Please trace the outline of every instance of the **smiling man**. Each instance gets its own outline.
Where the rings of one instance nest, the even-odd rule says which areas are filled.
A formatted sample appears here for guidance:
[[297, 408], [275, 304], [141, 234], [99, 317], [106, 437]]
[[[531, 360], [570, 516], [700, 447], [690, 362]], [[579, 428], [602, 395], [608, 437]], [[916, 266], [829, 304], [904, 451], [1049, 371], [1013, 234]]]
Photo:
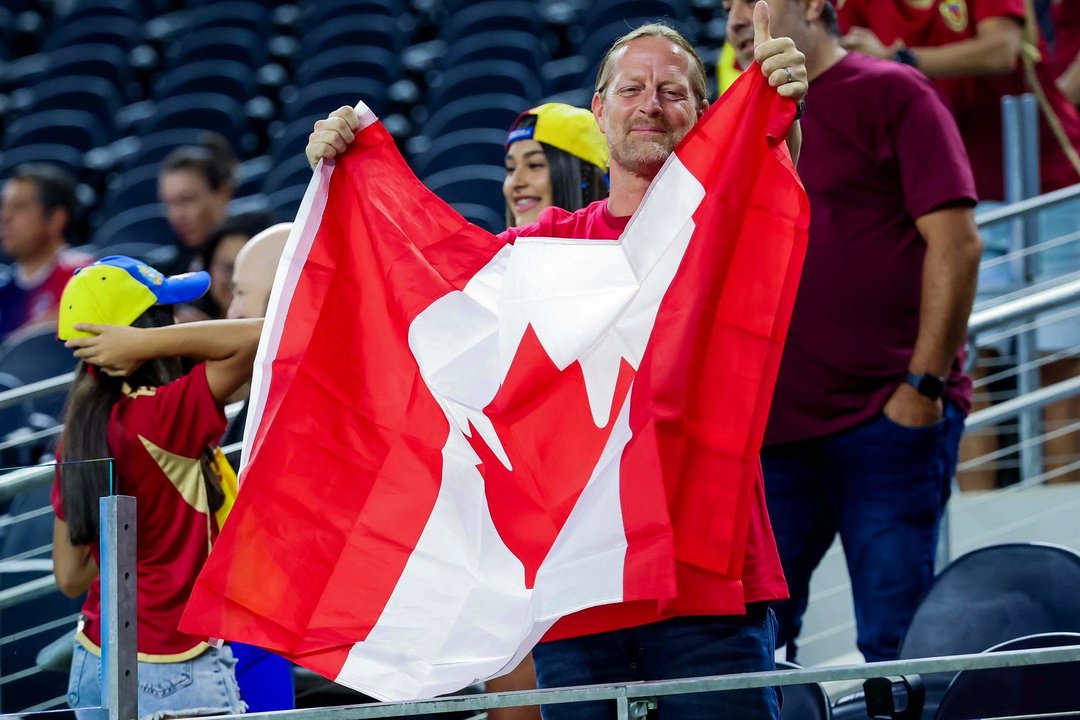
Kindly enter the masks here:
[[[558, 621], [533, 651], [540, 687], [550, 687], [764, 671], [773, 668], [774, 623], [767, 603], [785, 598], [787, 593], [760, 486], [748, 508], [746, 553], [741, 577], [722, 576], [686, 565], [677, 566], [677, 598], [660, 609], [655, 601], [622, 602], [577, 612]], [[650, 184], [677, 144], [708, 109], [704, 66], [691, 45], [677, 31], [655, 23], [638, 28], [616, 41], [601, 62], [591, 109], [610, 149], [610, 196], [573, 213], [553, 207], [542, 212], [536, 223], [507, 230], [500, 237], [511, 243], [518, 237], [618, 239], [643, 199]], [[778, 699], [773, 687], [747, 690], [666, 697], [657, 703], [660, 720], [702, 720], [726, 717], [754, 719], [779, 717]], [[755, 53], [765, 76], [780, 95], [800, 102], [807, 90], [805, 60], [791, 39], [770, 37], [768, 7], [761, 1], [755, 17]], [[312, 166], [346, 151], [360, 125], [353, 108], [343, 107], [316, 123], [305, 152]], [[615, 715], [610, 702], [549, 705], [542, 710], [546, 720], [607, 720]], [[797, 122], [787, 137], [792, 156], [798, 157], [800, 135]]]

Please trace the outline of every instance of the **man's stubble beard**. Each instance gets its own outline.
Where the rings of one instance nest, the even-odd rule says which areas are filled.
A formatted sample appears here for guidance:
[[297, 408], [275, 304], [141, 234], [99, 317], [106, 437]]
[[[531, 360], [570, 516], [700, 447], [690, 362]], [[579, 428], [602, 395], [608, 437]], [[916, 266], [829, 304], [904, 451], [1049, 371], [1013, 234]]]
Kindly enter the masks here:
[[662, 138], [654, 139], [639, 138], [635, 140], [628, 133], [610, 148], [613, 162], [619, 165], [635, 175], [652, 178], [657, 173], [672, 153], [685, 133], [681, 135], [666, 135]]

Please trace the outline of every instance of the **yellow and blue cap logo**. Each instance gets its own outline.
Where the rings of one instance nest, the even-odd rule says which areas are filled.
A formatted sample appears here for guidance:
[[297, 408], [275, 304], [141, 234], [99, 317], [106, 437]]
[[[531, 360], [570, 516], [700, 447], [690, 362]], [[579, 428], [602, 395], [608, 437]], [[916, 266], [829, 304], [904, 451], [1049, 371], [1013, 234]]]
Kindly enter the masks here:
[[129, 325], [153, 305], [168, 305], [191, 302], [199, 298], [209, 289], [210, 277], [207, 272], [196, 272], [167, 277], [145, 263], [126, 256], [107, 256], [76, 272], [66, 285], [61, 297], [58, 321], [58, 337], [61, 341], [90, 335], [73, 329], [76, 323]]

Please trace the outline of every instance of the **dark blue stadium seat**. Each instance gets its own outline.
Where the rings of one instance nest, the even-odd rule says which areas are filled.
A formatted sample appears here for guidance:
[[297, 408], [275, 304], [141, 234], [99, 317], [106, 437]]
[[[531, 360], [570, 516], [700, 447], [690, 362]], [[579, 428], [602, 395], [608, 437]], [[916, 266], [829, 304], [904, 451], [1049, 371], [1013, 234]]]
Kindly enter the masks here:
[[148, 119], [140, 134], [146, 134], [169, 129], [191, 129], [210, 130], [221, 134], [235, 147], [241, 147], [246, 121], [242, 105], [231, 98], [221, 95], [206, 93], [191, 93], [183, 95], [172, 96], [157, 104], [153, 116]]
[[487, 93], [517, 95], [526, 98], [538, 99], [542, 94], [542, 86], [536, 73], [527, 67], [514, 62], [504, 61], [497, 63], [478, 61], [449, 68], [430, 84], [427, 103], [429, 107], [437, 107], [452, 99]]
[[[165, 273], [166, 268], [176, 267], [180, 258], [179, 248], [174, 245], [164, 245], [159, 243], [141, 242], [124, 242], [111, 245], [100, 249], [96, 255], [98, 258], [110, 255], [124, 255], [138, 259]], [[182, 267], [181, 272], [187, 269]]]
[[432, 137], [437, 137], [454, 130], [469, 128], [492, 128], [506, 131], [520, 113], [534, 106], [536, 102], [535, 98], [530, 99], [521, 96], [505, 94], [480, 94], [449, 101], [433, 112], [424, 126], [425, 133]]
[[80, 44], [97, 43], [112, 45], [125, 50], [130, 50], [142, 42], [142, 26], [131, 18], [106, 17], [104, 18], [88, 18], [78, 22], [66, 24], [48, 33], [43, 50], [49, 51], [68, 46]]
[[[916, 611], [899, 652], [900, 659], [906, 659], [977, 653], [1018, 637], [1047, 632], [1080, 632], [1080, 554], [1061, 546], [1038, 543], [1010, 543], [986, 547], [966, 554], [952, 562], [937, 576]], [[955, 673], [936, 673], [921, 676], [926, 692], [926, 717], [932, 717]], [[853, 696], [852, 702], [840, 701], [834, 709], [836, 717], [865, 717], [862, 700]]]
[[124, 99], [133, 99], [130, 93], [130, 87], [134, 79], [130, 66], [127, 52], [113, 45], [93, 43], [67, 46], [48, 53], [48, 66], [45, 78], [56, 78], [77, 75], [89, 76], [111, 83]]
[[[1075, 684], [1080, 674], [1080, 661], [1021, 667], [963, 671], [957, 674], [948, 688], [937, 710], [936, 720], [966, 720], [979, 717], [1075, 715], [1080, 714], [1080, 697]], [[1080, 645], [1080, 634], [1063, 632], [1031, 635], [1002, 643], [990, 648], [987, 652], [1004, 652]]]
[[691, 3], [686, 0], [590, 0], [579, 21], [584, 28], [592, 28], [618, 20], [632, 20], [630, 28], [638, 24], [639, 19], [683, 21], [692, 15]]
[[[32, 410], [29, 402], [22, 402], [0, 408], [0, 440], [4, 439], [7, 435], [23, 426], [29, 414]], [[9, 373], [0, 373], [0, 393], [17, 388], [24, 384], [20, 379]]]
[[7, 177], [17, 166], [27, 162], [46, 162], [59, 165], [77, 175], [81, 175], [83, 171], [83, 152], [74, 148], [51, 142], [38, 144], [22, 145], [0, 152], [0, 179]]
[[290, 222], [294, 220], [307, 187], [307, 183], [300, 185], [290, 186], [277, 191], [268, 196], [268, 204], [270, 211], [274, 214], [275, 222]]
[[[819, 683], [804, 684], [783, 686], [783, 704], [781, 710], [781, 720], [828, 720], [832, 717], [830, 699], [823, 686]], [[790, 669], [798, 669], [802, 666], [784, 661], [776, 661], [777, 670]]]
[[463, 129], [453, 131], [434, 139], [427, 150], [413, 159], [412, 166], [418, 175], [427, 176], [442, 171], [466, 165], [489, 165], [500, 167], [504, 165], [506, 130], [490, 129]]
[[163, 73], [154, 87], [154, 98], [164, 99], [170, 96], [192, 93], [210, 93], [224, 95], [240, 102], [245, 102], [253, 97], [257, 91], [255, 72], [252, 68], [245, 64], [229, 60], [205, 60], [191, 62]]
[[[0, 346], [0, 372], [16, 377], [25, 384], [29, 384], [54, 377], [69, 372], [74, 369], [78, 361], [70, 350], [56, 338], [56, 326], [48, 324], [39, 324], [24, 328], [8, 336]], [[31, 401], [34, 412], [46, 413], [54, 418], [60, 418], [64, 401], [63, 394], [36, 398]]]
[[400, 60], [396, 55], [382, 48], [372, 47], [343, 47], [323, 51], [312, 57], [302, 59], [296, 74], [296, 84], [301, 88], [319, 81], [334, 78], [352, 77], [369, 79], [388, 85], [401, 78], [403, 73]]
[[451, 13], [448, 20], [439, 31], [439, 38], [448, 41], [461, 40], [468, 36], [491, 31], [523, 31], [538, 35], [543, 29], [543, 23], [537, 3], [521, 0], [488, 0], [468, 5]]
[[175, 245], [179, 242], [166, 219], [164, 205], [156, 203], [126, 210], [110, 218], [98, 228], [92, 239], [92, 244], [98, 248], [104, 249], [123, 243], [156, 243], [162, 245]]
[[102, 209], [105, 217], [112, 217], [126, 210], [156, 203], [158, 202], [157, 184], [158, 178], [158, 165], [144, 165], [124, 172], [110, 179], [106, 190]]
[[423, 177], [425, 185], [447, 203], [467, 203], [490, 207], [496, 212], [500, 212], [504, 206], [504, 200], [502, 194], [502, 185], [506, 172], [501, 166], [483, 165], [474, 165], [454, 168]]
[[140, 3], [134, 0], [78, 0], [70, 12], [63, 16], [62, 22], [67, 23], [77, 22], [102, 18], [130, 18], [139, 22], [145, 21], [144, 9]]
[[480, 61], [501, 63], [505, 61], [510, 61], [524, 66], [538, 74], [542, 65], [548, 61], [548, 50], [534, 34], [518, 31], [479, 32], [469, 36], [468, 41], [451, 45], [441, 63], [442, 67], [451, 68], [471, 62]]
[[363, 47], [378, 47], [399, 55], [408, 42], [407, 34], [400, 29], [396, 20], [388, 17], [370, 16], [372, 17], [347, 17], [313, 28], [301, 38], [299, 57], [311, 57], [319, 52], [334, 48]]
[[267, 4], [242, 0], [215, 0], [215, 2], [199, 7], [194, 7], [186, 12], [182, 19], [183, 32], [199, 32], [219, 28], [241, 29], [252, 32], [262, 38], [268, 37], [272, 29], [272, 10]]
[[302, 117], [317, 115], [325, 117], [331, 112], [345, 105], [353, 106], [362, 99], [378, 116], [384, 112], [386, 98], [385, 87], [375, 80], [363, 78], [333, 78], [313, 83], [299, 88], [299, 92], [284, 104], [284, 119], [289, 122]]
[[300, 19], [300, 25], [305, 29], [310, 30], [329, 22], [356, 16], [382, 16], [390, 18], [397, 18], [408, 12], [408, 7], [400, 0], [317, 0], [319, 1], [306, 3]]
[[252, 68], [259, 68], [267, 63], [267, 43], [265, 37], [261, 37], [251, 30], [235, 28], [207, 28], [200, 31], [182, 35], [166, 49], [167, 67], [176, 68], [188, 63], [212, 60], [225, 60], [234, 61]]
[[234, 197], [239, 198], [257, 193], [262, 186], [266, 177], [276, 164], [273, 158], [268, 155], [263, 155], [240, 163], [237, 167], [234, 188]]
[[468, 221], [494, 234], [502, 232], [507, 226], [505, 215], [488, 206], [469, 203], [452, 203], [452, 207]]
[[46, 110], [27, 115], [8, 126], [4, 139], [5, 145], [10, 148], [34, 144], [47, 144], [52, 143], [73, 148], [82, 152], [101, 146], [109, 140], [109, 136], [95, 116], [87, 112], [72, 110]]
[[[597, 68], [601, 59], [615, 40], [629, 32], [632, 28], [653, 21], [657, 18], [645, 17], [623, 19], [609, 23], [591, 32], [582, 43], [578, 52], [588, 60], [589, 67]], [[693, 44], [696, 40], [696, 34], [692, 32], [686, 23], [675, 21], [665, 22], [680, 32]]]
[[544, 86], [545, 94], [553, 94], [577, 90], [586, 87], [591, 89], [595, 80], [596, 67], [590, 66], [588, 59], [580, 55], [574, 55], [549, 62], [543, 65], [540, 70], [540, 76]]
[[80, 74], [51, 79], [41, 82], [33, 89], [34, 98], [31, 104], [31, 111], [50, 110], [77, 110], [93, 114], [103, 128], [112, 128], [117, 113], [123, 103], [119, 90], [109, 81], [94, 77]]
[[280, 161], [269, 171], [262, 185], [262, 192], [270, 195], [282, 189], [299, 185], [306, 186], [311, 177], [312, 172], [305, 155], [302, 152], [285, 158]]
[[328, 109], [324, 109], [309, 113], [283, 124], [281, 131], [273, 136], [268, 153], [273, 158], [275, 163], [281, 162], [295, 155], [303, 155], [308, 137], [313, 130], [313, 125], [317, 120], [325, 118], [332, 110], [336, 110], [338, 106]]
[[147, 165], [156, 165], [176, 148], [187, 145], [196, 145], [205, 131], [197, 128], [176, 128], [143, 134], [139, 139], [139, 149], [124, 161], [124, 167], [131, 168]]

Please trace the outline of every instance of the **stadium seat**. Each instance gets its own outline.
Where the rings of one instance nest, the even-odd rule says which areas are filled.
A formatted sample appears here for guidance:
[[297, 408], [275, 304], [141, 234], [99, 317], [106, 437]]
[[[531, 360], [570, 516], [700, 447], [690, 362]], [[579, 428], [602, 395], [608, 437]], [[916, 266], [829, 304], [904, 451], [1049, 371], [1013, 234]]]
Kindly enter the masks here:
[[126, 210], [156, 203], [158, 202], [158, 165], [144, 165], [124, 172], [110, 179], [105, 194], [102, 210], [105, 217], [112, 217]]
[[82, 152], [104, 145], [110, 138], [96, 117], [88, 112], [73, 110], [45, 110], [26, 115], [8, 127], [4, 137], [5, 147], [12, 148], [35, 144], [53, 144], [70, 147]]
[[78, 0], [70, 12], [62, 17], [62, 23], [69, 23], [106, 18], [130, 18], [139, 22], [145, 21], [144, 9], [140, 3], [134, 0]]
[[123, 103], [119, 90], [109, 81], [87, 75], [79, 74], [47, 80], [37, 85], [33, 90], [34, 95], [30, 108], [33, 112], [45, 110], [77, 110], [92, 114], [97, 120], [102, 128], [112, 128], [116, 115]]
[[311, 57], [319, 52], [334, 48], [365, 47], [378, 47], [399, 55], [407, 44], [407, 34], [400, 29], [396, 19], [377, 16], [367, 17], [347, 17], [313, 28], [301, 37], [300, 44], [299, 57]]
[[187, 33], [198, 32], [221, 28], [238, 29], [252, 32], [261, 38], [268, 38], [272, 29], [272, 13], [268, 4], [243, 0], [216, 0], [215, 2], [188, 10], [181, 19], [181, 31]]
[[[4, 439], [11, 433], [23, 426], [27, 417], [32, 410], [28, 401], [0, 407], [0, 440]], [[9, 373], [0, 373], [0, 393], [17, 388], [24, 384], [20, 379]]]
[[[284, 104], [284, 118], [287, 123], [302, 117], [314, 116], [325, 117], [331, 112], [345, 105], [353, 105], [362, 100], [378, 115], [382, 115], [385, 109], [386, 92], [384, 86], [375, 80], [364, 78], [346, 78], [338, 77], [317, 82], [299, 88], [299, 91]], [[310, 134], [311, 128], [310, 124], [307, 130]]]
[[89, 18], [79, 22], [69, 23], [57, 28], [48, 34], [43, 49], [48, 51], [79, 44], [98, 43], [111, 45], [129, 51], [142, 42], [142, 26], [131, 18], [108, 17], [106, 18]]
[[156, 243], [160, 245], [177, 245], [179, 241], [166, 220], [164, 205], [156, 203], [126, 210], [110, 218], [98, 228], [93, 237], [92, 244], [98, 248], [105, 249], [123, 243]]
[[441, 64], [447, 68], [453, 68], [467, 63], [479, 61], [500, 63], [508, 61], [520, 64], [538, 75], [543, 64], [548, 61], [548, 50], [534, 34], [518, 31], [480, 32], [469, 36], [468, 41], [451, 45]]
[[222, 135], [236, 148], [242, 147], [246, 118], [241, 104], [227, 96], [207, 93], [191, 93], [170, 97], [157, 104], [154, 115], [148, 119], [140, 134], [146, 134], [169, 129], [196, 129], [213, 131]]
[[591, 0], [586, 7], [579, 22], [588, 29], [618, 20], [633, 20], [629, 27], [634, 27], [639, 19], [682, 21], [693, 13], [690, 4], [685, 0]]
[[424, 131], [429, 137], [436, 138], [451, 131], [468, 128], [491, 128], [507, 131], [520, 113], [534, 106], [537, 99], [507, 94], [480, 94], [449, 101], [434, 111], [424, 125]]
[[307, 187], [307, 182], [302, 185], [296, 185], [284, 188], [268, 195], [268, 207], [273, 214], [276, 222], [290, 222], [294, 220]]
[[300, 25], [305, 29], [313, 29], [329, 22], [351, 17], [362, 16], [382, 16], [396, 19], [407, 13], [409, 8], [400, 0], [321, 0], [309, 3], [300, 17]]
[[[1022, 636], [1051, 632], [1080, 632], [1080, 554], [1061, 546], [1038, 543], [1010, 543], [981, 548], [957, 558], [938, 575], [918, 607], [899, 651], [900, 660], [982, 652], [996, 645]], [[921, 676], [926, 692], [926, 716], [931, 718], [955, 673], [936, 673]], [[833, 712], [836, 717], [864, 717], [861, 697], [852, 696], [839, 700]]]
[[235, 176], [234, 197], [239, 198], [258, 192], [270, 171], [277, 165], [269, 155], [264, 155], [242, 162], [237, 166]]
[[439, 172], [424, 178], [424, 184], [446, 202], [451, 204], [466, 203], [486, 206], [499, 213], [503, 207], [502, 185], [505, 175], [505, 171], [502, 166], [481, 165], [459, 167]]
[[0, 179], [7, 177], [18, 165], [29, 162], [46, 162], [59, 165], [77, 175], [81, 175], [83, 171], [83, 152], [71, 147], [50, 142], [40, 144], [22, 145], [3, 151], [0, 155]]
[[540, 70], [540, 76], [545, 88], [546, 93], [553, 94], [577, 90], [585, 87], [592, 88], [595, 77], [595, 72], [589, 72], [595, 69], [590, 67], [587, 59], [579, 55], [575, 55], [549, 62], [543, 65]]
[[252, 68], [259, 68], [267, 63], [266, 39], [249, 30], [238, 28], [208, 28], [200, 31], [182, 35], [168, 46], [165, 53], [168, 67], [174, 69], [188, 63], [212, 60], [225, 60], [237, 62]]
[[[40, 324], [24, 328], [8, 336], [0, 346], [0, 372], [16, 377], [26, 385], [69, 372], [74, 369], [78, 362], [71, 350], [67, 349], [56, 337], [56, 324]], [[64, 399], [63, 393], [36, 398], [31, 401], [33, 411], [47, 414], [54, 418], [61, 418]]]
[[[797, 685], [786, 685], [782, 687], [783, 697], [783, 702], [781, 710], [781, 720], [828, 720], [832, 717], [830, 699], [823, 686], [819, 683], [809, 683]], [[777, 670], [790, 669], [802, 669], [799, 665], [783, 661], [776, 661]]]
[[[158, 243], [136, 242], [124, 242], [101, 248], [95, 255], [99, 258], [111, 255], [124, 255], [138, 259], [163, 272], [168, 268], [176, 268], [180, 262], [180, 255], [179, 248], [174, 245], [163, 245]], [[184, 271], [188, 268], [178, 268], [179, 273]]]
[[115, 46], [97, 43], [74, 45], [58, 49], [48, 54], [48, 67], [44, 76], [49, 79], [68, 77], [74, 75], [90, 76], [102, 81], [110, 82], [124, 100], [132, 100], [131, 88], [134, 78], [131, 70], [127, 52]]
[[520, 0], [487, 0], [480, 2], [467, 4], [452, 12], [449, 18], [439, 31], [439, 37], [447, 42], [460, 41], [469, 36], [490, 31], [523, 31], [538, 36], [543, 30], [543, 24], [537, 3]]
[[401, 78], [403, 74], [400, 60], [396, 55], [382, 48], [372, 47], [357, 47], [353, 48], [335, 48], [321, 52], [312, 57], [303, 59], [297, 69], [296, 84], [301, 88], [319, 81], [335, 78], [362, 78], [376, 81], [385, 85], [389, 85]]
[[542, 86], [538, 78], [538, 74], [527, 67], [511, 61], [501, 61], [497, 63], [478, 61], [468, 63], [450, 68], [429, 85], [428, 106], [437, 106], [451, 98], [465, 97], [485, 93], [508, 94], [529, 98], [539, 98], [542, 94]]
[[[1074, 716], [1080, 713], [1080, 697], [1075, 684], [1080, 674], [1080, 661], [1020, 667], [962, 671], [956, 675], [942, 699], [935, 716], [936, 720], [965, 720], [978, 717], [1062, 715]], [[986, 651], [990, 653], [1080, 645], [1080, 633], [1043, 633], [1019, 638], [996, 645]], [[1049, 577], [1043, 582], [1054, 582]]]
[[453, 168], [474, 164], [500, 167], [504, 166], [506, 130], [490, 129], [464, 129], [447, 133], [433, 140], [428, 150], [414, 159], [411, 165], [417, 174], [425, 176]]
[[303, 155], [307, 143], [307, 139], [313, 129], [313, 125], [317, 120], [325, 118], [330, 112], [339, 106], [328, 109], [323, 109], [303, 115], [281, 126], [281, 130], [273, 135], [268, 153], [275, 163], [279, 163], [295, 155]]
[[166, 72], [161, 75], [154, 88], [154, 98], [163, 99], [171, 96], [193, 93], [212, 93], [226, 96], [242, 103], [252, 98], [257, 92], [255, 73], [248, 65], [230, 60], [206, 60], [191, 62]]
[[156, 165], [175, 149], [182, 146], [198, 144], [205, 131], [197, 128], [176, 128], [147, 133], [138, 138], [139, 144], [138, 149], [129, 157], [123, 159], [123, 165], [127, 168], [133, 168], [145, 165]]
[[310, 180], [312, 171], [305, 156], [302, 152], [286, 158], [275, 164], [267, 174], [262, 186], [262, 193], [272, 194], [282, 189], [299, 185], [306, 186]]
[[[614, 41], [628, 32], [631, 28], [653, 21], [657, 18], [646, 16], [619, 20], [609, 23], [590, 33], [582, 43], [578, 52], [587, 59], [589, 68], [597, 68], [601, 60]], [[696, 36], [686, 24], [678, 21], [667, 21], [666, 23], [679, 31], [692, 43], [696, 41]]]
[[453, 203], [452, 207], [468, 221], [494, 234], [502, 232], [507, 226], [505, 216], [489, 206], [466, 203]]

